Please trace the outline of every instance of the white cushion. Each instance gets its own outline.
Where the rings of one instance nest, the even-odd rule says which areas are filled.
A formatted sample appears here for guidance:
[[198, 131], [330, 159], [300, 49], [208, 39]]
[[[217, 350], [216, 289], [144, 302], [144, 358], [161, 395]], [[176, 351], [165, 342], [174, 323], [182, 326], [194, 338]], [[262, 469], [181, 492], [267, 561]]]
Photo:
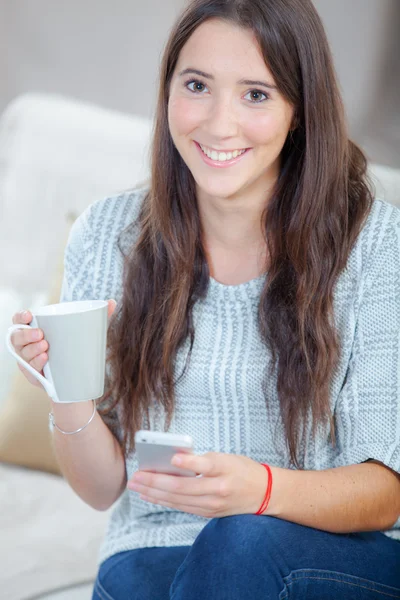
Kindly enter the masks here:
[[147, 179], [149, 171], [148, 151], [152, 122], [147, 118], [125, 115], [63, 97], [40, 94], [26, 94], [13, 101], [2, 115], [0, 121], [0, 253], [9, 259], [0, 261], [0, 280], [2, 284], [22, 290], [39, 291], [47, 288], [60, 252], [60, 241], [65, 229], [65, 216], [68, 211], [78, 215], [93, 201], [128, 188]]
[[0, 554], [0, 597], [9, 600], [26, 600], [65, 587], [94, 581], [98, 569], [97, 564], [98, 551], [104, 534], [110, 510], [102, 512], [95, 510], [82, 501], [61, 477], [46, 473], [0, 464], [0, 529], [1, 533]]

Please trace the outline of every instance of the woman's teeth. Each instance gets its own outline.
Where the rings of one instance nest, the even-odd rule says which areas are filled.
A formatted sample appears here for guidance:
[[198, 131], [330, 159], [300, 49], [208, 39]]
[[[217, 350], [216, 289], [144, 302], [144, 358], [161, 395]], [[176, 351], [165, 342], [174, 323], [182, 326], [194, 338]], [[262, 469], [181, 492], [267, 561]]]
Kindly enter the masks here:
[[241, 155], [246, 151], [246, 149], [242, 150], [236, 150], [232, 152], [224, 153], [226, 152], [219, 152], [210, 149], [200, 144], [199, 144], [203, 152], [211, 159], [215, 161], [224, 162]]

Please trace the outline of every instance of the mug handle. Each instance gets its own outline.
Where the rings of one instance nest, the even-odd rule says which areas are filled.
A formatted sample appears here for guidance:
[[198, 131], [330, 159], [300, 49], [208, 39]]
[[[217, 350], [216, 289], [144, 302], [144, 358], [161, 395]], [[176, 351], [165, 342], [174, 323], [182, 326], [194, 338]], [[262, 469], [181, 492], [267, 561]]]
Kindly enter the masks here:
[[51, 399], [58, 401], [57, 395], [54, 387], [52, 383], [50, 382], [16, 353], [11, 341], [11, 336], [14, 331], [21, 329], [31, 329], [30, 325], [21, 324], [17, 324], [8, 328], [6, 339], [6, 345], [8, 350], [22, 366], [26, 369], [40, 382]]

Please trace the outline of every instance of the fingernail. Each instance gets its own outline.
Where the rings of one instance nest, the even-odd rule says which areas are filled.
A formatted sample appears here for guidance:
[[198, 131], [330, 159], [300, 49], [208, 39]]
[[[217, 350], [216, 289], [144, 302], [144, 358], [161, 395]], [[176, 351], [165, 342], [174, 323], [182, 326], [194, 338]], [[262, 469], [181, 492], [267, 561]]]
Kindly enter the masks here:
[[174, 456], [171, 462], [173, 465], [178, 466], [182, 464], [182, 458], [178, 456]]

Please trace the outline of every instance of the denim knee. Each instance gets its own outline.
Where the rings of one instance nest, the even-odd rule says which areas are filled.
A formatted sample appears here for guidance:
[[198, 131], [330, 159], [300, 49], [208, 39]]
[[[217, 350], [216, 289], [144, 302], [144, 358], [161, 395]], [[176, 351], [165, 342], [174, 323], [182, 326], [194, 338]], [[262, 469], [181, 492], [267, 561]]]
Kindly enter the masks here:
[[260, 546], [272, 554], [276, 553], [283, 542], [290, 543], [296, 536], [296, 525], [287, 521], [272, 517], [247, 514], [212, 519], [203, 529], [195, 540], [192, 550], [197, 549], [200, 553], [209, 548], [228, 547], [230, 552], [243, 553], [247, 556], [260, 552]]
[[225, 561], [244, 567], [256, 564], [262, 561], [264, 569], [268, 569], [268, 564], [272, 564], [275, 571], [277, 563], [283, 567], [282, 560], [282, 544], [292, 544], [296, 535], [296, 526], [292, 523], [272, 517], [243, 514], [211, 519], [197, 537], [190, 551], [185, 567], [201, 565], [221, 563], [221, 568]]
[[[277, 518], [252, 515], [235, 515], [210, 520], [196, 538], [187, 556], [177, 571], [171, 590], [171, 598], [178, 600], [185, 598], [193, 586], [193, 581], [202, 581], [202, 597], [216, 597], [212, 595], [222, 584], [230, 588], [234, 597], [238, 597], [239, 591], [245, 589], [249, 597], [256, 597], [259, 590], [267, 588], [281, 591], [283, 578], [288, 571], [280, 557], [280, 537], [275, 527]], [[226, 598], [231, 597], [227, 592]]]

